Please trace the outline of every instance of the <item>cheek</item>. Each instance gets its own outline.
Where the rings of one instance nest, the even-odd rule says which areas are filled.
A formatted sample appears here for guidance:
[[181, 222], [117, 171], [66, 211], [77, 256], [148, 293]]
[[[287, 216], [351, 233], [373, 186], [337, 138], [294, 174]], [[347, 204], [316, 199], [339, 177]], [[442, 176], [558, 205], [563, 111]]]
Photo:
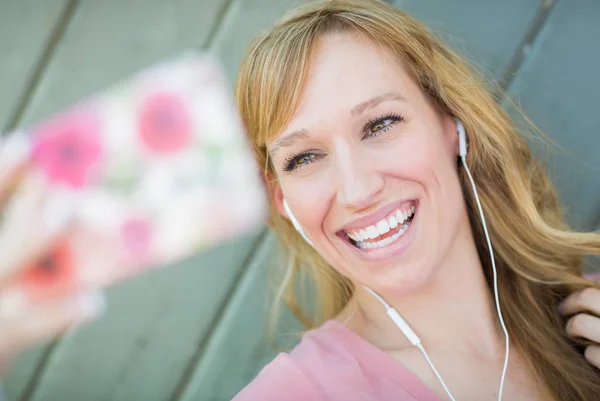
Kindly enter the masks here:
[[421, 184], [427, 192], [444, 186], [456, 171], [456, 158], [448, 152], [441, 142], [435, 140], [425, 133], [415, 133], [406, 138], [391, 142], [386, 146], [380, 149], [374, 154], [373, 161], [380, 164], [382, 168], [387, 173], [405, 180]]
[[425, 134], [411, 136], [400, 146], [392, 146], [380, 155], [380, 162], [385, 169], [385, 174], [393, 180], [397, 178], [401, 180], [397, 190], [402, 191], [404, 185], [415, 188], [420, 199], [422, 215], [420, 219], [424, 236], [428, 238], [428, 249], [438, 248], [439, 252], [430, 253], [444, 253], [459, 227], [461, 219], [464, 215], [464, 201], [462, 191], [458, 177], [457, 157], [445, 147], [443, 142]]
[[313, 242], [322, 234], [322, 223], [325, 218], [332, 193], [331, 184], [322, 179], [315, 180], [308, 177], [303, 179], [303, 178], [284, 180], [281, 183], [282, 190], [285, 197], [292, 212]]

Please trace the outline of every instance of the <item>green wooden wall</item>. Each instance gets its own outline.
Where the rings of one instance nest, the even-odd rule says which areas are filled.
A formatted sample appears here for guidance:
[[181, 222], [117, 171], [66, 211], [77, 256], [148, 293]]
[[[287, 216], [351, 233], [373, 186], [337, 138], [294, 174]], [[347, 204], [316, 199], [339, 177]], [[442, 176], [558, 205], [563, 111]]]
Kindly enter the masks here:
[[[92, 325], [72, 331], [53, 343], [39, 346], [22, 355], [3, 381], [10, 399], [23, 401], [112, 400], [179, 401], [228, 400], [241, 388], [277, 353], [265, 338], [265, 312], [269, 293], [266, 284], [268, 266], [278, 264], [277, 241], [267, 230], [256, 237], [243, 237], [179, 264], [130, 281], [109, 290], [108, 315]], [[142, 67], [192, 47], [209, 48], [221, 57], [232, 82], [248, 42], [298, 1], [289, 0], [0, 0], [0, 130], [8, 131], [32, 123]], [[600, 1], [594, 0], [397, 0], [392, 3], [428, 23], [461, 51], [499, 80], [510, 95], [517, 99], [538, 125], [563, 148], [548, 160], [572, 224], [581, 229], [600, 229], [600, 84], [598, 69], [600, 62]], [[281, 342], [294, 345], [295, 336], [280, 334]], [[287, 332], [300, 327], [289, 315]]]

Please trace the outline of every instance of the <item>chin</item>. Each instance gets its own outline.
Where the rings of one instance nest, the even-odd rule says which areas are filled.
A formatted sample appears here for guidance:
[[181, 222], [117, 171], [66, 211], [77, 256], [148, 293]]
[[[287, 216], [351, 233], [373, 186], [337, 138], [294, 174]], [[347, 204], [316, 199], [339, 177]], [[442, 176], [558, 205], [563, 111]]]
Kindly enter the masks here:
[[379, 275], [372, 277], [368, 280], [371, 284], [373, 289], [377, 288], [382, 293], [395, 296], [406, 296], [420, 291], [428, 286], [433, 280], [436, 271], [429, 264], [403, 263], [402, 264], [391, 267], [386, 271]]

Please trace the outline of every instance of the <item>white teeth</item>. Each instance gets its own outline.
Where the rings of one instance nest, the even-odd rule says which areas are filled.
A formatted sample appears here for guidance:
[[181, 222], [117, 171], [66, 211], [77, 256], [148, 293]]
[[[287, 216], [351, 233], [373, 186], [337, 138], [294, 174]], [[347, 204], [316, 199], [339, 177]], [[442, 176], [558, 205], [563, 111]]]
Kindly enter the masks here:
[[390, 231], [390, 228], [387, 221], [386, 220], [382, 220], [377, 223], [376, 227], [379, 234], [380, 235], [386, 234], [386, 233]]
[[399, 239], [404, 233], [407, 229], [401, 228], [399, 232], [389, 237], [379, 241], [375, 242], [366, 242], [358, 241], [356, 245], [361, 249], [371, 249], [384, 247], [391, 244]]
[[[393, 243], [399, 239], [408, 229], [411, 223], [407, 223], [400, 227], [398, 232], [394, 234], [387, 238], [375, 242], [371, 242], [357, 241], [356, 245], [361, 249], [371, 249], [384, 247]], [[372, 227], [374, 226], [369, 226]]]
[[[349, 233], [347, 232], [348, 237], [358, 244], [361, 249], [369, 249], [373, 247], [378, 247], [387, 245], [393, 242], [408, 229], [410, 223], [407, 223], [407, 219], [413, 216], [415, 212], [415, 207], [414, 205], [404, 212], [397, 210], [395, 214], [391, 215], [388, 219], [381, 220], [375, 224], [360, 230]], [[396, 228], [400, 226], [398, 233], [380, 241], [376, 242], [365, 242], [363, 241], [376, 239], [378, 237], [387, 233], [391, 230]]]
[[372, 226], [367, 227], [366, 231], [369, 239], [374, 239], [379, 236], [379, 235], [378, 231], [376, 227], [372, 225]]
[[405, 219], [404, 215], [405, 214], [400, 211], [397, 211], [396, 214], [396, 218], [399, 224], [402, 224]]

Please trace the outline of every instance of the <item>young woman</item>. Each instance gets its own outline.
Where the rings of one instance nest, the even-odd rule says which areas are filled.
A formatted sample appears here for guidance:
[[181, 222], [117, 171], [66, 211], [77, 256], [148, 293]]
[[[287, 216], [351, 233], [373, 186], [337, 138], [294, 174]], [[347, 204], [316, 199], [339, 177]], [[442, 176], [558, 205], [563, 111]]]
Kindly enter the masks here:
[[[598, 347], [581, 347], [583, 339], [600, 340], [598, 285], [581, 277], [583, 255], [600, 253], [600, 235], [571, 231], [562, 218], [552, 185], [510, 118], [490, 93], [483, 80], [420, 23], [386, 3], [372, 0], [307, 3], [289, 14], [252, 46], [241, 66], [236, 92], [239, 109], [268, 184], [272, 206], [270, 222], [291, 257], [282, 288], [292, 309], [306, 320], [292, 294], [295, 276], [307, 272], [315, 286], [320, 314], [293, 352], [280, 354], [235, 400], [497, 400], [600, 400], [600, 374], [585, 358], [598, 364]], [[480, 217], [479, 200], [488, 226]], [[469, 174], [480, 196], [476, 199]], [[494, 249], [488, 247], [487, 230]]]
[[[362, 0], [307, 5], [297, 9], [254, 45], [241, 68], [237, 94], [242, 115], [269, 183], [272, 203], [271, 224], [290, 253], [291, 262], [284, 283], [292, 309], [296, 311], [291, 284], [298, 273], [308, 272], [316, 286], [320, 315], [297, 348], [276, 358], [253, 383], [239, 394], [236, 400], [443, 400], [497, 400], [507, 347], [495, 300], [494, 268], [466, 167], [457, 158], [466, 149], [459, 147], [459, 119], [464, 125], [468, 146], [466, 158], [478, 190], [494, 250], [500, 309], [510, 339], [508, 361], [502, 395], [504, 400], [599, 400], [600, 349], [595, 345], [578, 348], [572, 337], [600, 343], [600, 290], [581, 276], [582, 255], [600, 253], [599, 235], [573, 232], [564, 224], [550, 183], [508, 117], [465, 63], [412, 18], [384, 3]], [[94, 291], [83, 294], [68, 294], [65, 298], [0, 319], [0, 368], [17, 350], [51, 337], [68, 327], [95, 318], [104, 311], [102, 297]], [[69, 227], [68, 215], [58, 223], [44, 220], [40, 213], [30, 216], [35, 224], [17, 227], [3, 225], [0, 235], [0, 290], [10, 287], [11, 279]], [[0, 145], [0, 206], [5, 204], [10, 186], [26, 168], [27, 152]], [[411, 326], [432, 364], [389, 318], [394, 310]], [[46, 202], [38, 191], [31, 192], [34, 205]], [[310, 245], [291, 224], [292, 212]], [[26, 241], [28, 247], [13, 247], [15, 241]], [[394, 309], [387, 309], [376, 296]]]

